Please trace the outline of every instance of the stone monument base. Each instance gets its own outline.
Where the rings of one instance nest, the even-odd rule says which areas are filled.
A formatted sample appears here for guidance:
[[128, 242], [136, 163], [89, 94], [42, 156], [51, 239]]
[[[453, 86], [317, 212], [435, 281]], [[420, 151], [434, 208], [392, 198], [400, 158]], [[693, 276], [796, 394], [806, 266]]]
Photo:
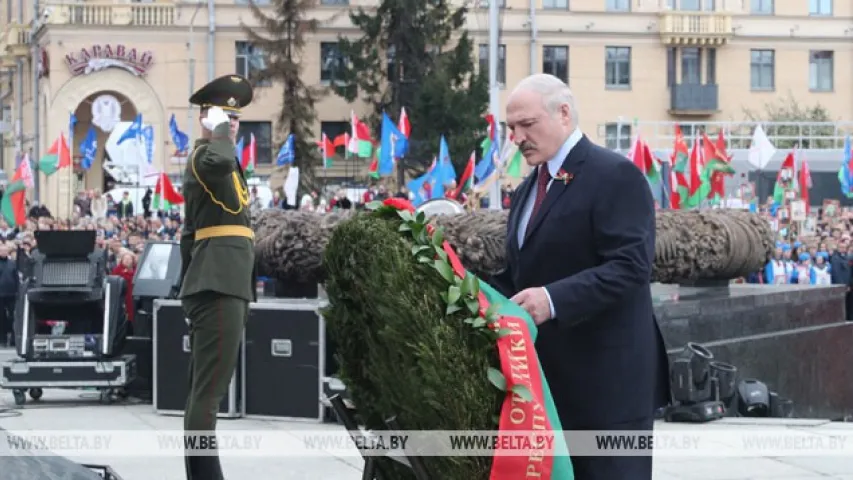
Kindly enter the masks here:
[[853, 322], [845, 322], [845, 288], [841, 286], [775, 285], [734, 284], [722, 287], [693, 287], [653, 284], [652, 290], [657, 318], [670, 356], [677, 355], [687, 342], [695, 342], [711, 350], [717, 360], [732, 364], [738, 369], [738, 379], [753, 378], [766, 383], [769, 389], [794, 402], [794, 417], [801, 418], [847, 419], [853, 415]]

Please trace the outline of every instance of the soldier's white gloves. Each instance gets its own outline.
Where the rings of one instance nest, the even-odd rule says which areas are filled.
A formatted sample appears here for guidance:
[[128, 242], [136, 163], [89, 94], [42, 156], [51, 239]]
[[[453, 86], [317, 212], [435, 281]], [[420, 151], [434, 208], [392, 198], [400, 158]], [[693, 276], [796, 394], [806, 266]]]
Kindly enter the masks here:
[[230, 119], [226, 113], [219, 107], [212, 107], [208, 109], [206, 116], [202, 120], [202, 125], [208, 130], [212, 132], [216, 127], [224, 123], [229, 123]]

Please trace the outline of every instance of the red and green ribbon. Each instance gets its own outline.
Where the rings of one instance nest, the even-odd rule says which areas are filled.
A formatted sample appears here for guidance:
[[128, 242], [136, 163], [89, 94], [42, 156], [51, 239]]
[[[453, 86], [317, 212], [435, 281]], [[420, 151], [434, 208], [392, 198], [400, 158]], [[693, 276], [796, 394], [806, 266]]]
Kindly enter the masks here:
[[[568, 450], [560, 421], [534, 346], [537, 330], [534, 322], [524, 309], [509, 300], [479, 278], [478, 301], [482, 317], [490, 308], [497, 313], [497, 320], [491, 327], [506, 332], [497, 341], [501, 372], [507, 383], [507, 394], [501, 407], [498, 430], [498, 437], [526, 435], [535, 432], [536, 445], [521, 454], [517, 450], [507, 451], [512, 442], [497, 441], [489, 480], [517, 480], [527, 478], [545, 480], [573, 480], [574, 476]], [[449, 242], [444, 241], [442, 246], [455, 275], [464, 279], [468, 274]], [[397, 198], [385, 200], [384, 205], [400, 210], [415, 211], [410, 202]], [[526, 400], [513, 390], [517, 385], [531, 393]], [[435, 227], [427, 224], [428, 233], [432, 236]]]

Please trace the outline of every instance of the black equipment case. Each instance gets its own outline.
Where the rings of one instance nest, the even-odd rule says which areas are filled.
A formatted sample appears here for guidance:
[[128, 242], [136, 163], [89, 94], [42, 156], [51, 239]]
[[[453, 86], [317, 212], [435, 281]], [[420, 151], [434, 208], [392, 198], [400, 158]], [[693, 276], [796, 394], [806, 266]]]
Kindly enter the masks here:
[[[159, 299], [154, 301], [153, 312], [153, 390], [152, 394], [155, 411], [160, 414], [183, 416], [189, 388], [188, 381], [190, 354], [189, 327], [180, 300], [163, 300]], [[230, 383], [228, 391], [220, 406], [218, 418], [238, 418], [244, 416], [245, 385], [243, 381], [245, 370], [245, 337], [241, 342], [241, 348], [236, 369]]]
[[324, 394], [325, 360], [325, 324], [319, 310], [323, 305], [319, 299], [263, 299], [250, 305], [250, 315], [245, 332], [245, 391], [246, 415], [251, 417], [294, 420], [323, 421], [325, 408], [320, 401]]
[[106, 360], [76, 361], [46, 361], [38, 362], [15, 359], [2, 364], [2, 375], [0, 375], [0, 386], [11, 389], [44, 388], [79, 388], [83, 387], [104, 388], [117, 388], [127, 386], [136, 376], [136, 357], [132, 355], [125, 355], [119, 358]]

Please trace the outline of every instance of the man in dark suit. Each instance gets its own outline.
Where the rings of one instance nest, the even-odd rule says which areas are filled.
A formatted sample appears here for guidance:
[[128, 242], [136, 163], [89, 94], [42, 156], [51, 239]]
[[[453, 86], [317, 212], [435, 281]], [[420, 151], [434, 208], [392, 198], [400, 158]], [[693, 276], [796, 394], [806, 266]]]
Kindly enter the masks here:
[[[517, 189], [512, 199], [508, 223], [507, 270], [495, 280], [496, 287], [529, 312], [539, 328], [536, 348], [564, 430], [627, 430], [652, 432], [655, 410], [669, 403], [668, 363], [662, 338], [653, 314], [650, 286], [655, 240], [655, 207], [645, 176], [627, 158], [593, 144], [578, 128], [578, 113], [571, 91], [562, 81], [551, 75], [539, 74], [524, 79], [512, 93], [507, 106], [507, 124], [529, 165], [536, 168]], [[652, 455], [646, 456], [572, 457], [576, 480], [639, 480], [652, 478]]]

